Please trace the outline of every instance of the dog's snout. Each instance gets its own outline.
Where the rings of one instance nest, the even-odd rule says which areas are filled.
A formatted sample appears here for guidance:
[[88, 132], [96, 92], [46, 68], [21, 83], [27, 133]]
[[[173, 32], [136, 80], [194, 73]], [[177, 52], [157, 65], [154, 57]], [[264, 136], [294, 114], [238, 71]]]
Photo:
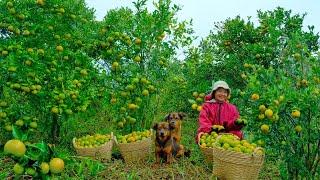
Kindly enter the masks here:
[[161, 135], [159, 136], [164, 136], [165, 134], [164, 129], [161, 129], [159, 133]]

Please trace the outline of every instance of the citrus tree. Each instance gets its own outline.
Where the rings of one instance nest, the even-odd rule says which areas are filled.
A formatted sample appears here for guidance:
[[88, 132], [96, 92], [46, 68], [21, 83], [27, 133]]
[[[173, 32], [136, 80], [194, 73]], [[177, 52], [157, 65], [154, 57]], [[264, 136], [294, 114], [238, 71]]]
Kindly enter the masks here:
[[[93, 21], [93, 11], [87, 8], [84, 1], [76, 1], [72, 0], [64, 1], [51, 1], [35, 0], [18, 1], [6, 0], [0, 2], [1, 13], [0, 17], [1, 21], [0, 26], [1, 31], [4, 36], [1, 36], [0, 53], [0, 105], [0, 117], [1, 129], [9, 131], [8, 137], [13, 127], [24, 131], [26, 135], [31, 134], [38, 128], [44, 137], [51, 137], [55, 143], [59, 135], [59, 128], [72, 114], [85, 112], [92, 101], [97, 96], [96, 87], [92, 83], [98, 84], [98, 77], [96, 68], [93, 65], [92, 60], [83, 50], [87, 47], [86, 43], [88, 36], [91, 32], [86, 27], [96, 25]], [[25, 141], [27, 136], [23, 136]]]
[[[319, 73], [320, 71], [319, 56], [308, 56], [308, 55], [298, 60], [293, 57], [287, 57], [288, 67], [284, 69], [272, 68], [265, 69], [254, 66], [252, 73], [249, 77], [248, 82], [248, 87], [244, 92], [244, 97], [248, 103], [243, 104], [243, 109], [242, 114], [250, 120], [249, 131], [253, 133], [258, 144], [266, 145], [267, 149], [270, 148], [270, 153], [273, 153], [282, 159], [285, 164], [282, 168], [282, 176], [290, 179], [302, 177], [313, 177], [318, 173], [319, 165], [319, 139], [320, 131], [319, 116], [320, 84]], [[302, 54], [306, 55], [302, 50]]]
[[160, 1], [154, 4], [155, 8], [154, 12], [149, 12], [146, 6], [146, 0], [140, 0], [134, 3], [135, 9], [122, 8], [109, 11], [103, 21], [99, 24], [100, 28], [95, 39], [95, 46], [90, 52], [91, 56], [95, 57], [107, 76], [105, 80], [108, 84], [107, 91], [109, 94], [108, 98], [111, 104], [110, 108], [113, 113], [113, 121], [119, 129], [126, 133], [135, 130], [149, 129], [153, 120], [154, 116], [157, 112], [158, 103], [156, 94], [159, 94], [159, 90], [163, 88], [162, 84], [165, 80], [171, 63], [175, 62], [176, 48], [187, 45], [191, 43], [191, 38], [187, 35], [190, 33], [187, 28], [188, 22], [177, 23], [175, 15], [180, 8], [171, 4], [171, 1]]
[[[259, 62], [265, 62], [259, 65], [255, 64], [245, 63], [243, 67], [245, 68], [245, 76], [241, 77], [247, 82], [246, 88], [240, 93], [244, 101], [239, 100], [239, 106], [241, 110], [241, 114], [249, 120], [248, 132], [252, 133], [255, 141], [260, 145], [265, 145], [269, 151], [268, 155], [278, 157], [281, 161], [280, 171], [282, 178], [293, 179], [298, 179], [302, 177], [313, 178], [319, 175], [319, 138], [320, 133], [319, 129], [320, 125], [319, 118], [320, 83], [319, 78], [320, 66], [319, 55], [317, 51], [319, 47], [318, 40], [319, 36], [314, 34], [312, 27], [309, 27], [309, 32], [304, 32], [301, 30], [303, 18], [297, 15], [289, 18], [289, 11], [278, 11], [272, 12], [260, 13], [261, 22], [263, 27], [259, 27], [261, 35], [269, 31], [276, 31], [279, 36], [273, 38], [262, 36], [263, 39], [267, 38], [273, 50], [266, 51], [260, 53]], [[280, 46], [274, 46], [271, 42], [275, 42], [280, 39]], [[271, 26], [271, 22], [278, 22]], [[272, 54], [271, 59], [268, 53]]]

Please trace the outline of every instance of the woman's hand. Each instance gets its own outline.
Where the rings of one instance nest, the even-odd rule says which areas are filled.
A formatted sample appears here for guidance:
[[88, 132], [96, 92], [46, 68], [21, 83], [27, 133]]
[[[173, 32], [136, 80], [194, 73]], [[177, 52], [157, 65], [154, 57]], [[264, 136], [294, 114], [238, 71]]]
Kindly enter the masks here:
[[221, 131], [225, 130], [224, 126], [220, 125], [213, 125], [211, 130], [217, 133], [221, 132]]

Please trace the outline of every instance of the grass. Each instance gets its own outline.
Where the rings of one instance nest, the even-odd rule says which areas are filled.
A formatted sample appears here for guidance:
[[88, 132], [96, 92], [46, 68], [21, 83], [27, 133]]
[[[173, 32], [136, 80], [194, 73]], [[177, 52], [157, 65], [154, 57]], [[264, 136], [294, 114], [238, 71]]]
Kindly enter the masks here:
[[[182, 133], [182, 143], [187, 149], [191, 150], [191, 156], [188, 158], [184, 157], [178, 160], [175, 164], [167, 165], [163, 164], [157, 168], [154, 164], [154, 154], [150, 155], [146, 162], [139, 163], [127, 164], [120, 158], [119, 153], [115, 147], [112, 160], [110, 162], [104, 163], [84, 157], [77, 157], [71, 146], [57, 147], [59, 154], [65, 157], [66, 167], [65, 171], [60, 176], [51, 177], [51, 179], [130, 179], [134, 180], [137, 179], [211, 179], [216, 179], [212, 174], [212, 166], [207, 164], [204, 159], [197, 144], [195, 142], [195, 135], [197, 127], [197, 119], [188, 119], [183, 122]], [[278, 164], [266, 159], [266, 160], [260, 173], [259, 179], [264, 179], [269, 180], [280, 179], [279, 177]], [[1, 152], [3, 148], [1, 146], [0, 157], [0, 179], [5, 179], [8, 177], [13, 175], [12, 168], [15, 163], [12, 159], [7, 157]]]

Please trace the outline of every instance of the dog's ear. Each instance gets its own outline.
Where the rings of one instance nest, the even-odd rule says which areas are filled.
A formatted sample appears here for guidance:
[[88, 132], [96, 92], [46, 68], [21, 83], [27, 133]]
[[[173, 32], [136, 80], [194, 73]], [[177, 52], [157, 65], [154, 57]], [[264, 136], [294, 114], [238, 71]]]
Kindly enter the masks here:
[[186, 117], [186, 113], [182, 112], [179, 112], [178, 114], [180, 117], [180, 119], [184, 119]]
[[158, 123], [156, 123], [153, 125], [153, 129], [156, 130], [157, 130], [158, 126]]
[[166, 115], [164, 119], [167, 121], [169, 120], [170, 114], [170, 113]]

